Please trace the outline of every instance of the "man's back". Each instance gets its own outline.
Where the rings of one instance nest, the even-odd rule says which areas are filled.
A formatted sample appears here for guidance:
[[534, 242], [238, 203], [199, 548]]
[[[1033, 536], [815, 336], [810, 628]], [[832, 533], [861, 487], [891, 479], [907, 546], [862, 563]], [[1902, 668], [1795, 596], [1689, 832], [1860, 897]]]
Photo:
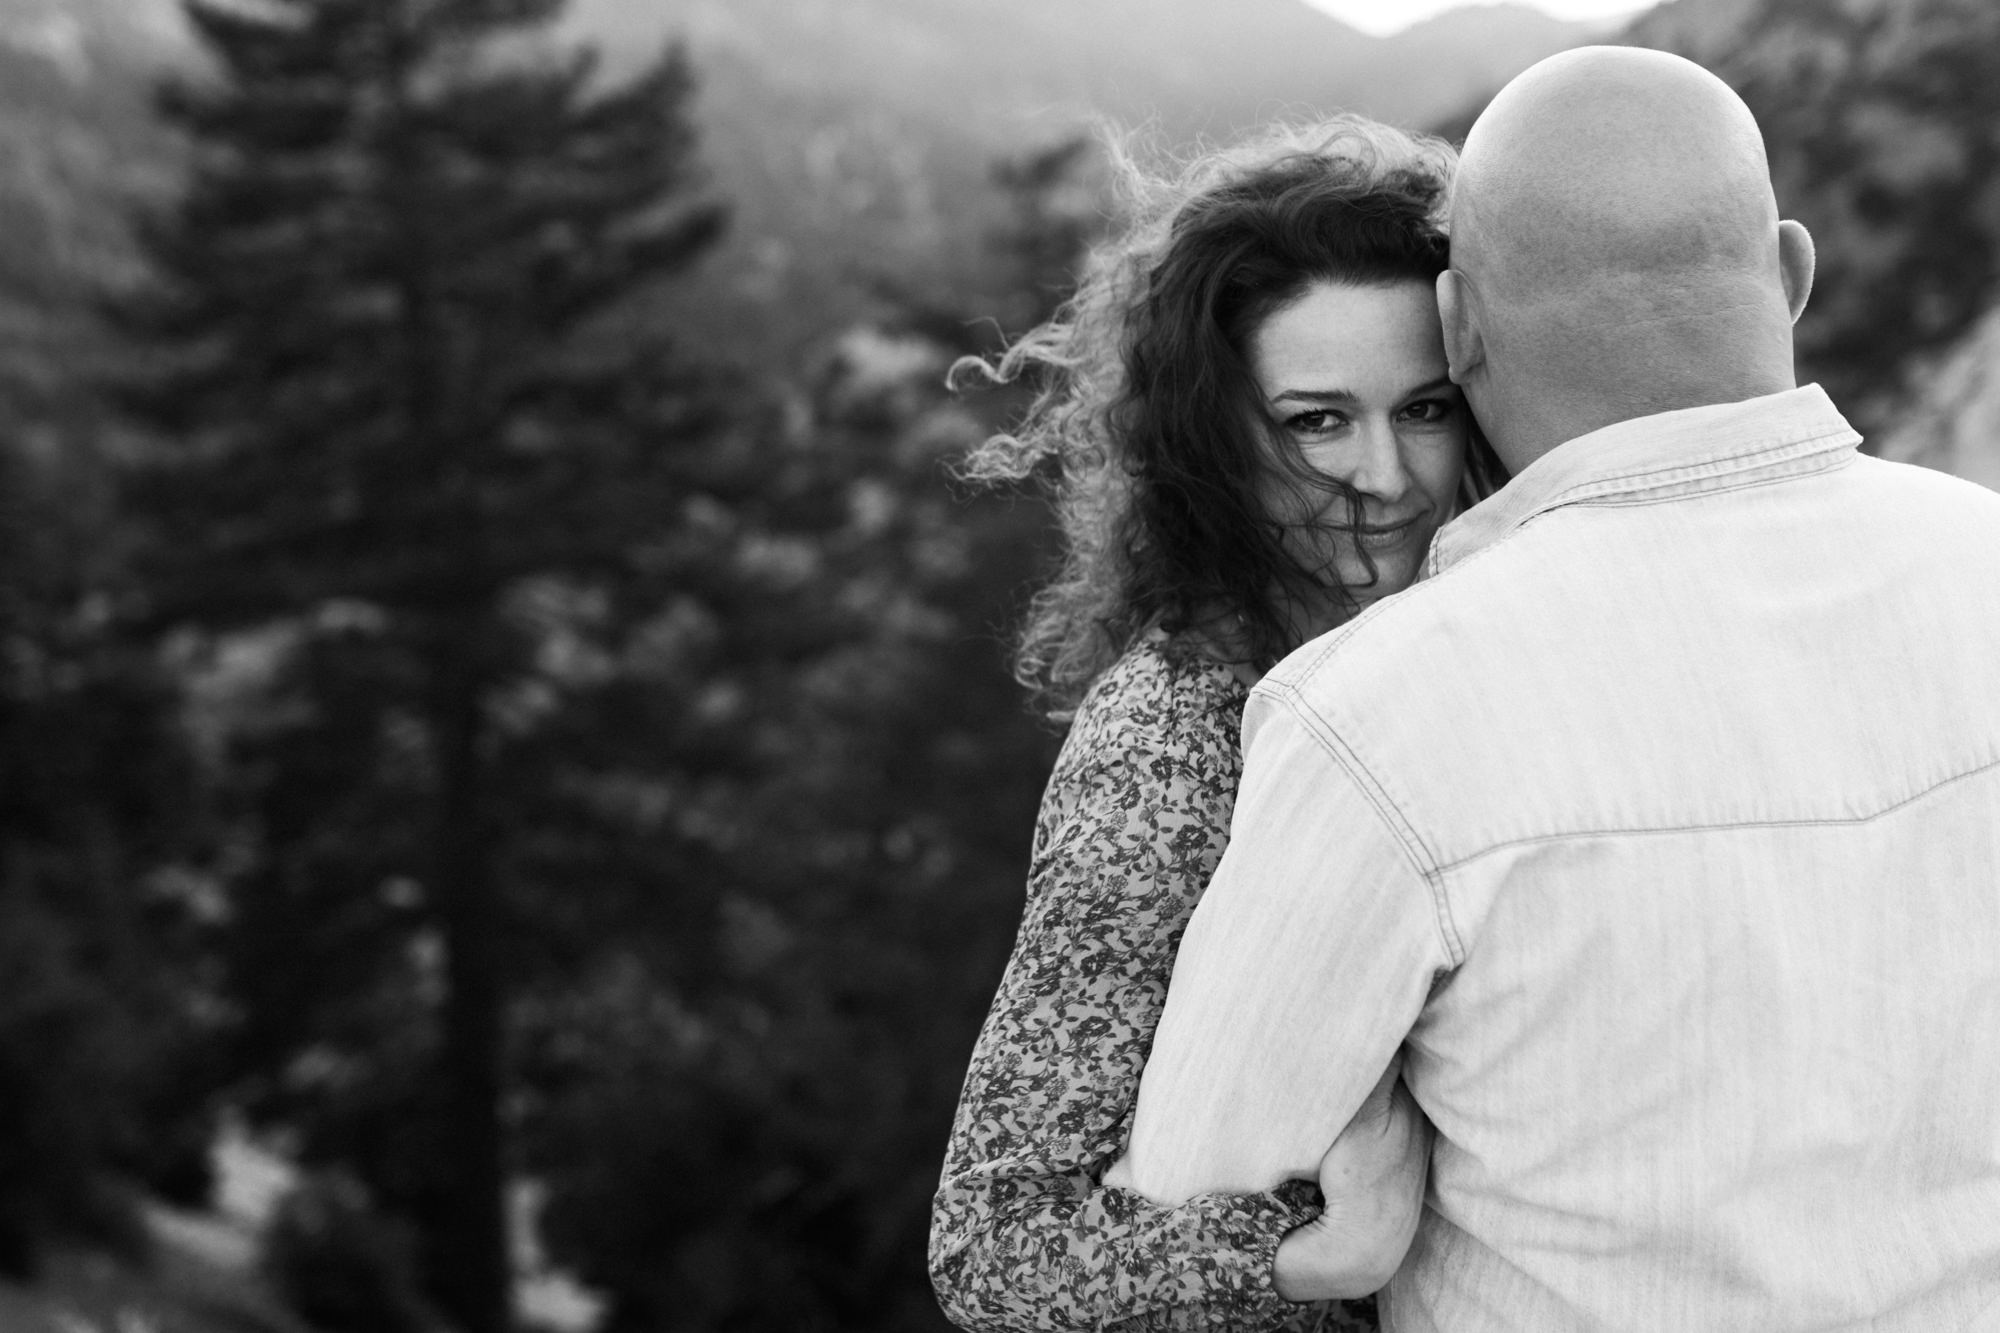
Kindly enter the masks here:
[[2000, 1312], [2000, 495], [1867, 457], [1822, 393], [1806, 389], [1617, 424], [1559, 447], [1438, 537], [1439, 574], [1290, 657], [1256, 689], [1245, 719], [1247, 765], [1228, 851], [1186, 934], [1118, 1179], [1165, 1200], [1307, 1175], [1400, 1046], [1410, 1087], [1437, 1128], [1429, 1211], [1387, 1303], [1391, 1329], [1956, 1328]]
[[1479, 545], [1430, 582], [1283, 664], [1271, 690], [1341, 753], [1429, 889], [1453, 961], [1408, 1036], [1406, 1078], [1438, 1129], [1431, 1212], [1391, 1297], [1395, 1327], [1558, 1327], [1959, 1327], [2000, 1301], [2000, 495], [1856, 454], [1816, 390], [1623, 425], [1557, 452], [1454, 542]]

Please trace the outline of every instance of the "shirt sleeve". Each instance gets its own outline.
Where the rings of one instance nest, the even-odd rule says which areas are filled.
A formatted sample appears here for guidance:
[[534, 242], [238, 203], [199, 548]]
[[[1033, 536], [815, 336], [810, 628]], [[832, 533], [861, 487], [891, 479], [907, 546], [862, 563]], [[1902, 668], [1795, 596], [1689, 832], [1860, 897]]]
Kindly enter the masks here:
[[1272, 1289], [1272, 1258], [1283, 1233], [1317, 1215], [1316, 1192], [1304, 1183], [1240, 1196], [1209, 1194], [1166, 1207], [1100, 1182], [1104, 1169], [1122, 1150], [1142, 1067], [1163, 1000], [1175, 944], [1221, 850], [1236, 777], [1233, 706], [1209, 719], [1167, 699], [1122, 699], [1080, 715], [1044, 799], [1023, 923], [967, 1075], [934, 1212], [930, 1256], [934, 1285], [947, 1316], [967, 1330], [1082, 1329], [1180, 1330], [1373, 1329], [1360, 1312], [1286, 1302]]
[[1288, 1177], [1311, 1174], [1339, 1131], [1348, 1123], [1412, 1029], [1436, 980], [1455, 964], [1448, 919], [1408, 835], [1358, 762], [1324, 726], [1282, 694], [1259, 689], [1246, 709], [1244, 774], [1226, 854], [1187, 930], [1138, 1100], [1128, 1155], [1108, 1177], [1165, 1204], [1218, 1191], [1258, 1192]]

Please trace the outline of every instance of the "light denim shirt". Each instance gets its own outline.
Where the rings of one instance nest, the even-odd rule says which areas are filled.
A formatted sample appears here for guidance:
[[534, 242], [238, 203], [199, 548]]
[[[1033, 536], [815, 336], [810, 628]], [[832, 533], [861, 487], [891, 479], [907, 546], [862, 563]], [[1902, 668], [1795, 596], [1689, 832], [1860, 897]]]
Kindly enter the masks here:
[[1410, 1088], [1437, 1128], [1427, 1212], [1385, 1304], [1390, 1329], [1936, 1329], [2000, 1326], [2000, 496], [1939, 474], [1869, 458], [1823, 392], [1814, 388], [1625, 422], [1562, 445], [1438, 535], [1429, 579], [1288, 657], [1255, 691], [1245, 715], [1246, 767], [1226, 856], [1186, 935], [1117, 1181], [1165, 1201], [1313, 1176], [1322, 1153], [1400, 1047]]

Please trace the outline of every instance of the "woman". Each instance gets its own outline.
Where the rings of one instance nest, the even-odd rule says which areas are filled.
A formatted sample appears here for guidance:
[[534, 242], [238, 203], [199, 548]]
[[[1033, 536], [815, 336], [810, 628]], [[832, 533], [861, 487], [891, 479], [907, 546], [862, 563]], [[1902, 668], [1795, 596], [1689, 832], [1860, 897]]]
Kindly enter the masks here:
[[[1432, 287], [1447, 258], [1439, 217], [1453, 159], [1447, 146], [1349, 117], [1310, 128], [1280, 130], [1200, 162], [1174, 184], [1140, 184], [1139, 222], [1093, 266], [1067, 310], [985, 370], [998, 381], [1041, 370], [1051, 377], [1018, 433], [987, 442], [968, 470], [985, 479], [1028, 477], [1053, 462], [1068, 551], [1060, 576], [1036, 598], [1018, 657], [1019, 675], [1072, 727], [1042, 802], [1021, 932], [969, 1071], [934, 1211], [930, 1267], [945, 1311], [965, 1329], [1066, 1328], [1373, 1328], [1369, 1306], [1295, 1305], [1287, 1296], [1365, 1293], [1387, 1277], [1381, 1254], [1361, 1256], [1329, 1282], [1300, 1265], [1314, 1232], [1384, 1212], [1403, 1219], [1386, 1261], [1392, 1270], [1414, 1224], [1423, 1145], [1403, 1093], [1401, 1136], [1348, 1134], [1328, 1157], [1324, 1218], [1307, 1183], [1252, 1197], [1204, 1196], [1167, 1208], [1100, 1182], [1120, 1152], [1181, 930], [1222, 852], [1240, 766], [1236, 729], [1249, 684], [1285, 653], [1414, 580], [1436, 529], [1499, 476], [1447, 374]], [[1340, 1179], [1400, 1180], [1405, 1198], [1384, 1201]], [[1388, 1079], [1365, 1113], [1387, 1116]]]

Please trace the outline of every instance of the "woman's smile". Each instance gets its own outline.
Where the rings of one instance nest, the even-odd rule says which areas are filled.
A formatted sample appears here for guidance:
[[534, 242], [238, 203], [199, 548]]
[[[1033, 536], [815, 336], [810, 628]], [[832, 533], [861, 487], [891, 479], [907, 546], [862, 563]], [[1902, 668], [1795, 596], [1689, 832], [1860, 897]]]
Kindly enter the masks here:
[[1421, 533], [1427, 538], [1432, 528], [1428, 523], [1431, 514], [1428, 509], [1391, 524], [1369, 525], [1348, 529], [1357, 545], [1372, 552], [1391, 551], [1399, 548]]

